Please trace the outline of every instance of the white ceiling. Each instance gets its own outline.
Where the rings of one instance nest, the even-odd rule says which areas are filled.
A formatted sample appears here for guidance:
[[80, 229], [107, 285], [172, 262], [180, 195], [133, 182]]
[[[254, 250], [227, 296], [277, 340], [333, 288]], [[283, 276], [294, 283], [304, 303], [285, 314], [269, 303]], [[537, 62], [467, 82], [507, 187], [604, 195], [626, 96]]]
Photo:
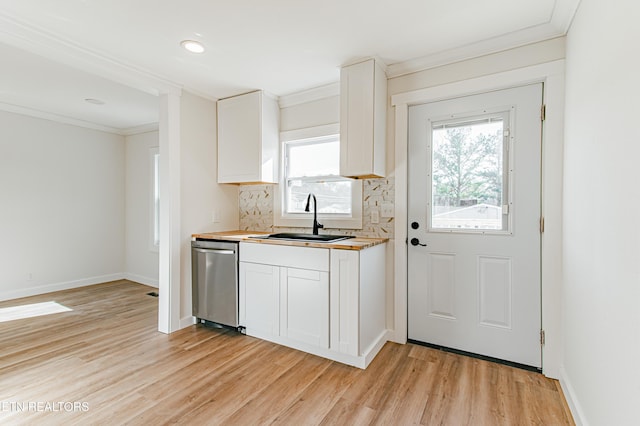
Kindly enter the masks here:
[[[157, 121], [157, 103], [152, 95], [177, 87], [214, 99], [261, 88], [279, 96], [337, 82], [341, 65], [360, 58], [377, 57], [387, 64], [389, 76], [393, 76], [566, 34], [579, 0], [328, 0], [320, 2], [304, 0], [251, 0], [231, 1], [209, 0], [110, 0], [3, 0], [0, 4], [0, 44], [0, 55], [3, 65], [0, 70], [0, 107], [29, 108], [117, 129], [125, 129]], [[207, 50], [199, 55], [183, 51], [179, 44], [184, 38], [202, 41]], [[98, 98], [107, 102], [101, 106], [84, 103], [84, 98]]]
[[[156, 96], [143, 92], [105, 78], [56, 62], [17, 48], [0, 43], [0, 58], [3, 58], [0, 70], [0, 109], [20, 113], [24, 113], [83, 126], [99, 128], [108, 131], [122, 131], [156, 122], [158, 118], [158, 101]], [[85, 99], [98, 99], [104, 101], [103, 105], [89, 104]]]

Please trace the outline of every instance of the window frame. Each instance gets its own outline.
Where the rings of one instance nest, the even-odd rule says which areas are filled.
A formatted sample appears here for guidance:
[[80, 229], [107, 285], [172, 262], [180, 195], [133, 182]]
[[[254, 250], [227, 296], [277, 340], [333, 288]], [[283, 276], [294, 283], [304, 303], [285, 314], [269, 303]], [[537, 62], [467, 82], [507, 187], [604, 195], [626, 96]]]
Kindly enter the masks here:
[[[283, 132], [280, 133], [280, 146], [281, 164], [279, 172], [279, 184], [274, 193], [274, 226], [285, 227], [312, 228], [313, 213], [286, 213], [284, 206], [286, 195], [286, 178], [285, 174], [286, 164], [286, 144], [290, 142], [318, 139], [340, 135], [339, 123]], [[351, 215], [324, 213], [318, 213], [318, 221], [323, 224], [324, 228], [362, 229], [362, 180], [331, 176], [327, 176], [326, 180], [332, 179], [347, 180], [352, 181]]]
[[[428, 160], [429, 174], [427, 186], [427, 232], [432, 233], [467, 234], [494, 235], [513, 235], [513, 229], [512, 223], [513, 197], [514, 143], [514, 133], [512, 127], [515, 106], [492, 108], [481, 111], [476, 111], [464, 114], [451, 115], [437, 119], [429, 120], [428, 143]], [[502, 224], [503, 228], [499, 230], [487, 229], [433, 227], [433, 147], [433, 129], [437, 126], [485, 120], [489, 118], [501, 118], [503, 123], [503, 174]]]

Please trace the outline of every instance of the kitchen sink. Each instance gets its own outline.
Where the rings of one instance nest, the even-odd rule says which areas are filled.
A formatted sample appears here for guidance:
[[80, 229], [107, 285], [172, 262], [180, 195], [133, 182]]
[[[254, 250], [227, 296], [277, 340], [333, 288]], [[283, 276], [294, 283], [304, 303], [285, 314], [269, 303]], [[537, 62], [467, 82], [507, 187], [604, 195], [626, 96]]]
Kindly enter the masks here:
[[272, 234], [261, 238], [269, 239], [284, 240], [296, 241], [315, 242], [334, 242], [351, 238], [354, 236], [334, 235], [329, 235], [325, 234], [321, 235], [317, 235], [301, 233], [278, 233], [276, 234]]

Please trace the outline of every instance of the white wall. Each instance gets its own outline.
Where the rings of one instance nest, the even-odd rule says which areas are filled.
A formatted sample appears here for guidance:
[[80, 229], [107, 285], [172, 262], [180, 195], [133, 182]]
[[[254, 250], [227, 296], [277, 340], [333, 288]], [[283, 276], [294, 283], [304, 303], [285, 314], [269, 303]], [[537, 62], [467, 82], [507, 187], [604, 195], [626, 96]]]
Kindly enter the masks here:
[[299, 103], [286, 107], [280, 108], [280, 132], [285, 131], [301, 129], [320, 126], [330, 124], [340, 123], [340, 96], [331, 96], [309, 102]]
[[152, 164], [150, 160], [151, 148], [159, 146], [158, 131], [126, 136], [126, 212], [125, 249], [126, 254], [124, 271], [128, 279], [158, 288], [159, 264], [158, 249], [152, 250], [151, 242], [153, 225], [151, 192], [153, 187]]
[[125, 222], [124, 205], [125, 177], [124, 166], [125, 146], [124, 137], [11, 113], [0, 111], [0, 300], [9, 299], [112, 280], [120, 278], [124, 265], [124, 230]]
[[[217, 184], [216, 103], [183, 91], [181, 98], [181, 133], [180, 137], [181, 181], [181, 257], [180, 267], [181, 275], [181, 307], [180, 314], [184, 324], [189, 321], [191, 314], [191, 258], [190, 247], [192, 234], [197, 233], [239, 229], [238, 188], [234, 185]], [[215, 211], [218, 222], [214, 223], [212, 216]]]
[[640, 110], [640, 62], [635, 42], [640, 39], [640, 5], [634, 1], [603, 2], [596, 0], [583, 0], [567, 37], [567, 49], [564, 206], [564, 307], [565, 336], [563, 383], [577, 415], [579, 423], [597, 425], [625, 425], [638, 424], [638, 404], [640, 400], [640, 267], [640, 228], [638, 224], [640, 207], [638, 114]]

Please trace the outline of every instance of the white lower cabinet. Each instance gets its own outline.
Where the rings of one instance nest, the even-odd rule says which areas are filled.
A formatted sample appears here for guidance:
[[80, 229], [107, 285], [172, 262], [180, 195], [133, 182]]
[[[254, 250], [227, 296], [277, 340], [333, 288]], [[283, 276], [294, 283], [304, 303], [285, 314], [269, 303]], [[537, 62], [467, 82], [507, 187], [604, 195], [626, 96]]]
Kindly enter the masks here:
[[331, 313], [330, 323], [331, 349], [338, 352], [353, 356], [363, 357], [374, 356], [386, 339], [386, 306], [385, 265], [386, 260], [385, 245], [383, 244], [359, 251], [331, 249], [330, 275]]
[[240, 324], [249, 329], [255, 330], [261, 333], [279, 335], [279, 330], [280, 290], [280, 268], [276, 266], [244, 262], [240, 262], [239, 270]]
[[327, 272], [289, 268], [281, 268], [280, 291], [280, 334], [290, 339], [323, 348], [329, 348], [329, 280]]
[[249, 335], [271, 341], [361, 368], [365, 368], [386, 341], [385, 306], [385, 244], [358, 251], [260, 244], [254, 243], [240, 243], [240, 321]]

